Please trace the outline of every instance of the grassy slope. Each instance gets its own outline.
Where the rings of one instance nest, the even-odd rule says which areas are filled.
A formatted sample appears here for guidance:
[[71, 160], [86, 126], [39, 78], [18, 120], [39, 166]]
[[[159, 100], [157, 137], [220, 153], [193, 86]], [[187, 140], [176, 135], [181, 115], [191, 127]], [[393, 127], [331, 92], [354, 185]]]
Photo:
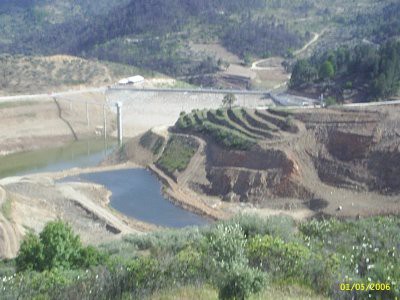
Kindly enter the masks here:
[[7, 195], [6, 194], [6, 199], [5, 201], [0, 208], [0, 211], [6, 219], [10, 220], [11, 219], [12, 207], [12, 200], [11, 196]]
[[177, 136], [174, 136], [170, 138], [164, 151], [157, 163], [161, 168], [169, 173], [174, 173], [176, 170], [181, 171], [185, 170], [196, 151], [196, 146], [189, 139]]
[[132, 66], [92, 60], [87, 60], [76, 57], [63, 55], [46, 57], [34, 56], [6, 56], [0, 57], [0, 65], [6, 75], [0, 77], [1, 93], [5, 94], [32, 93], [49, 92], [55, 89], [63, 89], [81, 85], [96, 86], [102, 86], [111, 84], [126, 76], [131, 76], [139, 73], [147, 78], [161, 75], [155, 72], [151, 72]]
[[[293, 300], [318, 300], [329, 299], [323, 296], [320, 296], [309, 290], [303, 287], [292, 285], [279, 286], [277, 285], [270, 285], [263, 290], [258, 294], [250, 296], [249, 300], [274, 300], [278, 299]], [[218, 300], [218, 291], [209, 286], [198, 287], [186, 286], [186, 287], [158, 292], [148, 298], [150, 300], [176, 300], [174, 299], [187, 300], [197, 299], [202, 300]]]

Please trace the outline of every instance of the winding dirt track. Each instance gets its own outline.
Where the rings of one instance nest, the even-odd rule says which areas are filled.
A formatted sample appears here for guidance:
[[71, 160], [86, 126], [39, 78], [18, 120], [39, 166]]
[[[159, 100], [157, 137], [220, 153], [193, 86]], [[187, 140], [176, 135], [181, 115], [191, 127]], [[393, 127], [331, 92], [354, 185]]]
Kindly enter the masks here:
[[318, 40], [325, 30], [325, 29], [320, 32], [322, 33], [312, 33], [314, 36], [304, 47], [300, 49], [295, 51], [293, 54], [296, 56], [297, 56], [304, 52], [312, 45], [318, 41]]
[[[320, 32], [322, 33], [311, 33], [314, 35], [312, 39], [300, 49], [296, 50], [293, 54], [296, 56], [298, 56], [304, 52], [311, 46], [317, 42], [322, 34], [324, 33], [325, 29]], [[256, 61], [252, 63], [251, 70], [260, 70], [258, 71], [276, 69], [276, 67], [260, 67], [259, 65], [267, 61], [272, 58], [266, 58], [268, 59], [264, 59]]]

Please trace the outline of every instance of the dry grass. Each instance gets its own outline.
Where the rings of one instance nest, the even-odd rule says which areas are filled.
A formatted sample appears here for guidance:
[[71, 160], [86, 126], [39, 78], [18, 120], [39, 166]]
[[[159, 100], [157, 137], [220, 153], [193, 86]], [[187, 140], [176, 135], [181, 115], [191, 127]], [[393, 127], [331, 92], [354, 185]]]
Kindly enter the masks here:
[[[297, 286], [267, 286], [262, 292], [257, 295], [253, 295], [248, 299], [253, 300], [273, 300], [277, 299], [296, 300], [323, 300], [329, 298], [317, 295], [313, 292], [305, 288]], [[208, 286], [203, 286], [201, 287], [186, 287], [159, 292], [148, 298], [151, 300], [190, 300], [194, 299], [209, 300], [218, 300], [218, 291]]]

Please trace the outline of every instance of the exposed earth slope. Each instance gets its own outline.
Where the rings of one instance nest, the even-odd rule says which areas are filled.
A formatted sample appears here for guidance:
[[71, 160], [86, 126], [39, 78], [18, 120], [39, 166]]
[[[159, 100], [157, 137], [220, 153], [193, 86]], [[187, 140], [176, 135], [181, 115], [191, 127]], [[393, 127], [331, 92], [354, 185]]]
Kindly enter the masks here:
[[[196, 151], [186, 169], [168, 173], [180, 187], [185, 187], [204, 195], [220, 197], [228, 202], [269, 210], [292, 211], [304, 210], [318, 214], [325, 214], [346, 217], [398, 213], [400, 200], [400, 127], [398, 115], [400, 107], [394, 105], [389, 107], [356, 109], [337, 108], [312, 110], [301, 109], [297, 111], [234, 109], [211, 111], [194, 111], [187, 115], [182, 114], [176, 125], [170, 129], [172, 135], [181, 135], [190, 136], [199, 141], [199, 150]], [[125, 158], [134, 157], [132, 150]]]

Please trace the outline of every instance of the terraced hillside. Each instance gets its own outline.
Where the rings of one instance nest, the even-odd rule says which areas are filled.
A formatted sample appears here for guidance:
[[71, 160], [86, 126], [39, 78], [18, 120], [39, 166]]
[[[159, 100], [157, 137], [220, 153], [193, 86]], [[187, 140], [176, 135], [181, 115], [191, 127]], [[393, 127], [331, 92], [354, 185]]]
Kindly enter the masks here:
[[221, 146], [239, 150], [248, 150], [258, 143], [262, 144], [268, 142], [278, 141], [285, 134], [298, 132], [298, 128], [293, 121], [290, 115], [279, 115], [277, 111], [271, 110], [267, 110], [261, 111], [236, 108], [237, 109], [222, 109], [206, 111], [196, 110], [189, 114], [182, 114], [176, 124], [177, 129], [184, 131], [194, 132], [206, 136], [212, 137], [215, 142]]
[[316, 110], [302, 110], [289, 112], [284, 110], [253, 110], [240, 108], [203, 111], [195, 110], [187, 114], [182, 113], [172, 131], [176, 133], [195, 136], [206, 143], [204, 154], [204, 164], [191, 171], [199, 174], [184, 182], [190, 187], [206, 195], [218, 196], [227, 201], [251, 203], [260, 207], [284, 210], [301, 209], [308, 209], [315, 212], [344, 216], [366, 215], [398, 212], [400, 200], [400, 138], [398, 114], [400, 107], [392, 106], [388, 108], [376, 108], [352, 110], [343, 108]]

